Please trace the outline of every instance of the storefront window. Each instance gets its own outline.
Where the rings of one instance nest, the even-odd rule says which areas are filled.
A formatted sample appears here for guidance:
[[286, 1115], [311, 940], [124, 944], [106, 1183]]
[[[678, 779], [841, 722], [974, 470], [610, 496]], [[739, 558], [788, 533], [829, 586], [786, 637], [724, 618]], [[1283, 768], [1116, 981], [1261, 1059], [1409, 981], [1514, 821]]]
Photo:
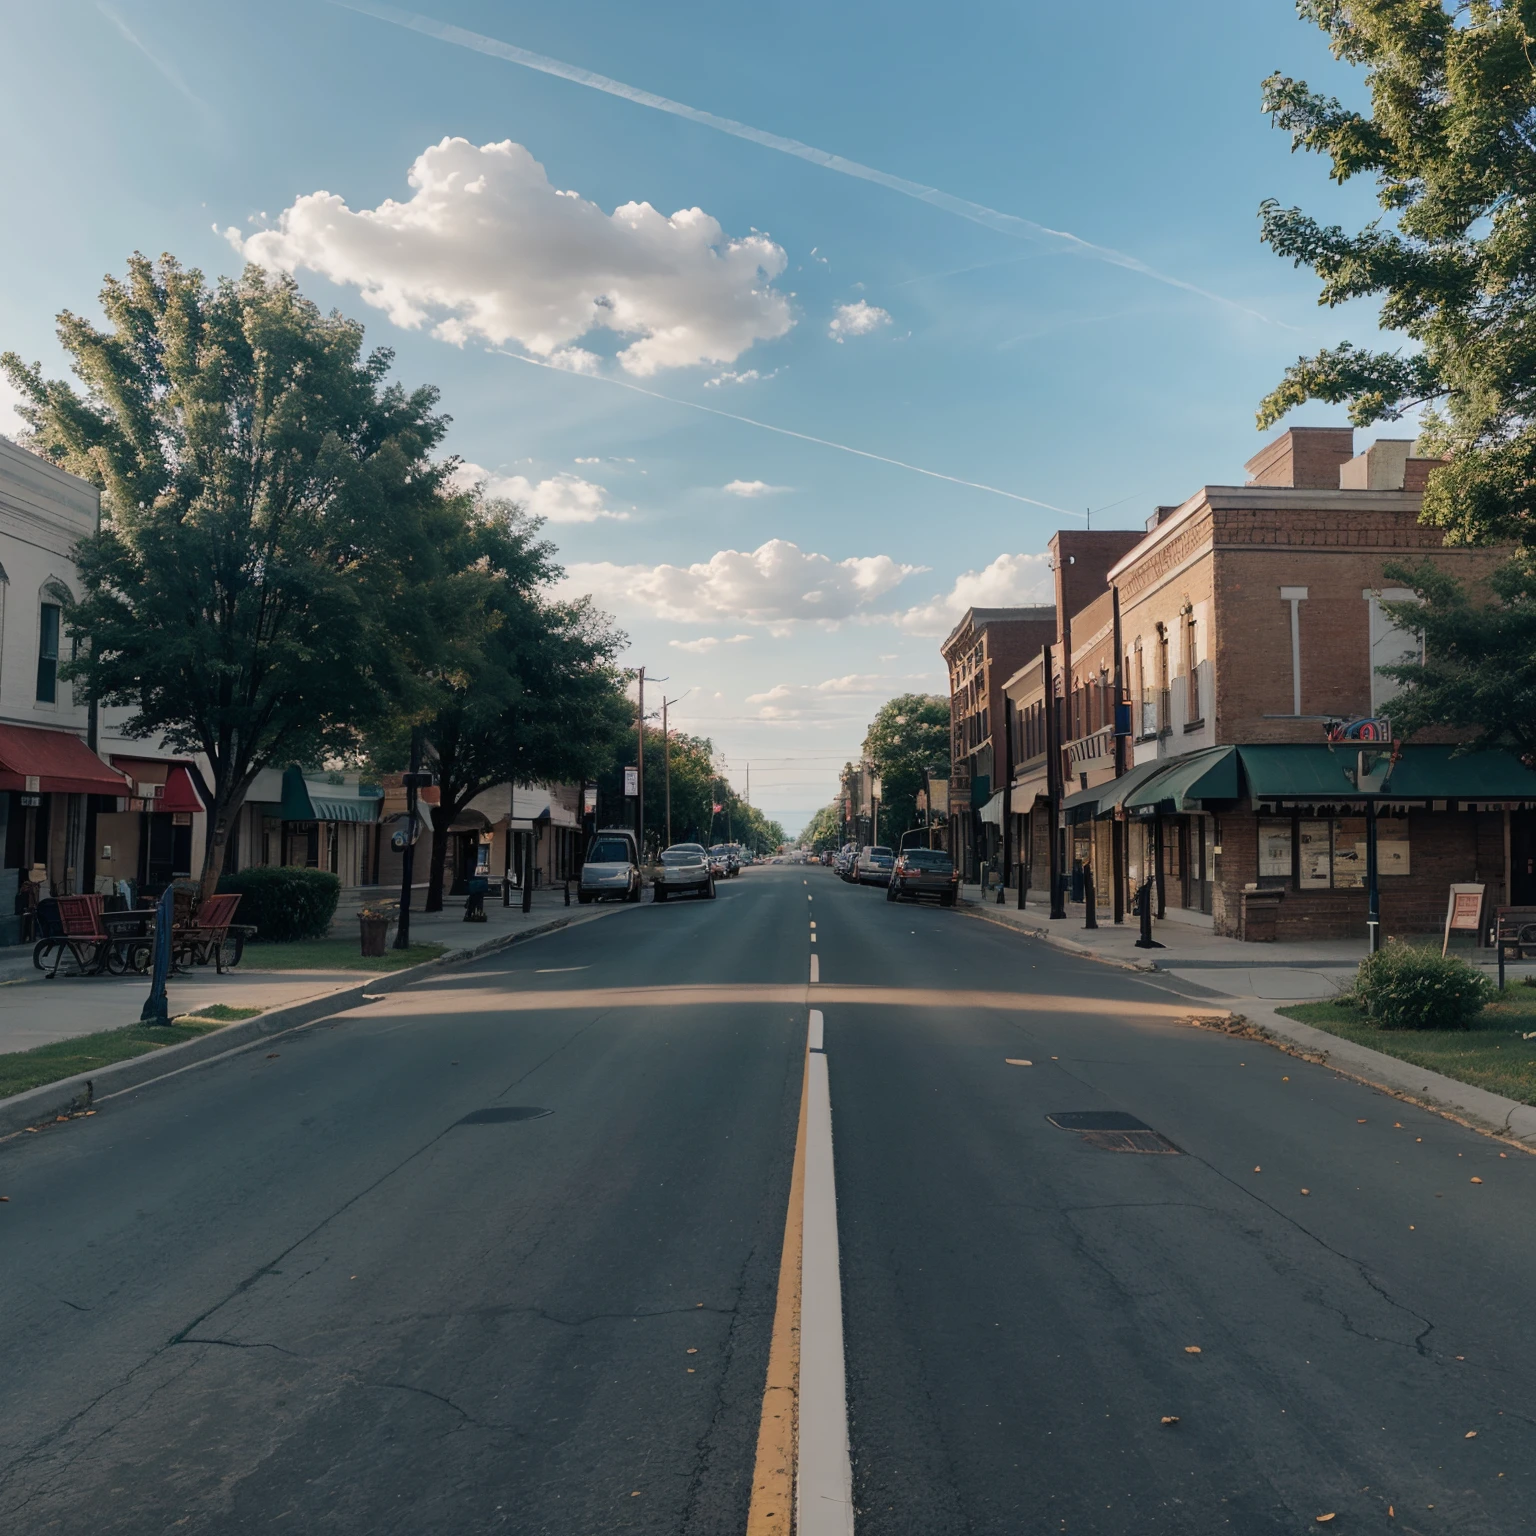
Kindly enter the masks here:
[[1293, 827], [1290, 818], [1284, 819], [1260, 819], [1258, 823], [1259, 857], [1258, 864], [1259, 886], [1271, 888], [1290, 884], [1292, 869], [1292, 841]]
[[1333, 824], [1333, 888], [1338, 889], [1364, 887], [1366, 874], [1366, 825], [1364, 816], [1337, 820]]
[[1328, 889], [1332, 882], [1333, 867], [1331, 823], [1327, 820], [1303, 820], [1298, 824], [1299, 860], [1299, 885], [1301, 889]]

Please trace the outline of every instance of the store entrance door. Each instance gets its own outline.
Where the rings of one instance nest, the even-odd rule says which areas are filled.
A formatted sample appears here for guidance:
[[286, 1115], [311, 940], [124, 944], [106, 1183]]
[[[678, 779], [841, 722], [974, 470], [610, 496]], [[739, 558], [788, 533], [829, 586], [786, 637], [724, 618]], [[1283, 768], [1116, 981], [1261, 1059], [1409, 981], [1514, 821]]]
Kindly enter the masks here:
[[1521, 811], [1510, 814], [1510, 903], [1519, 906], [1536, 906], [1536, 811]]

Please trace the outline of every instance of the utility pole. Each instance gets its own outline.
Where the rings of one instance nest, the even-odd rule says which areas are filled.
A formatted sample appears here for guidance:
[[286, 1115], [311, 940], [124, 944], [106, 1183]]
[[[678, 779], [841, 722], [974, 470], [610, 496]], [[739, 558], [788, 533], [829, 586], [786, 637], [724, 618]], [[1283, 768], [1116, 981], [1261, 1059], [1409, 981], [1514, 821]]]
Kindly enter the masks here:
[[668, 730], [668, 711], [669, 703], [664, 694], [662, 708], [664, 776], [665, 822], [666, 846], [671, 847], [670, 770], [669, 735]]
[[1049, 914], [1053, 920], [1066, 917], [1062, 888], [1062, 853], [1059, 826], [1062, 799], [1061, 728], [1051, 646], [1042, 647], [1042, 674], [1044, 683], [1050, 843], [1049, 877], [1051, 881]]
[[638, 670], [637, 756], [638, 773], [637, 784], [636, 840], [638, 857], [643, 866], [645, 856], [644, 843], [644, 700], [645, 669], [642, 665]]
[[420, 726], [412, 728], [410, 763], [409, 772], [403, 776], [407, 799], [407, 839], [403, 850], [401, 895], [399, 905], [399, 918], [393, 948], [400, 950], [410, 948], [410, 914], [414, 873], [414, 849], [418, 828], [418, 789], [424, 777], [420, 770], [422, 746]]

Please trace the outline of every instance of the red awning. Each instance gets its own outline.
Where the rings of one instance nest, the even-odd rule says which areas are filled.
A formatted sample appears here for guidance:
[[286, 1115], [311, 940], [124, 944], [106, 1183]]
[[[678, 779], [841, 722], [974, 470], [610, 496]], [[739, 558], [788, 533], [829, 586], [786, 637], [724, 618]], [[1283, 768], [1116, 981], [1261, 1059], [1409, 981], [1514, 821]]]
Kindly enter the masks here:
[[79, 737], [65, 732], [0, 724], [0, 789], [27, 792], [120, 795], [132, 793], [126, 777], [103, 762]]
[[162, 798], [155, 802], [154, 809], [165, 812], [181, 812], [202, 813], [205, 809], [187, 768], [179, 764], [174, 764], [169, 769]]

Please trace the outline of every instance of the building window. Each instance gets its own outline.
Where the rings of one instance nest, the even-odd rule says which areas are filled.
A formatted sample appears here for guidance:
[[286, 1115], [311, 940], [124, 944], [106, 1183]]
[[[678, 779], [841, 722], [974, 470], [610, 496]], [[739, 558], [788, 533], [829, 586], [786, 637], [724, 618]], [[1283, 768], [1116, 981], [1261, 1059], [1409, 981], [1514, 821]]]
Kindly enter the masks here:
[[39, 644], [36, 683], [36, 698], [38, 702], [51, 704], [57, 702], [57, 678], [61, 624], [61, 608], [57, 603], [43, 602], [40, 607]]
[[1186, 724], [1193, 724], [1203, 719], [1200, 704], [1196, 635], [1196, 621], [1192, 610], [1186, 610], [1183, 616], [1183, 658], [1186, 677]]
[[1281, 599], [1289, 604], [1292, 687], [1292, 714], [1300, 717], [1302, 710], [1302, 701], [1299, 604], [1308, 598], [1308, 588], [1303, 586], [1283, 586], [1279, 589]]
[[1169, 638], [1167, 625], [1157, 624], [1158, 666], [1157, 684], [1158, 690], [1157, 728], [1160, 734], [1171, 731]]
[[1396, 679], [1382, 675], [1377, 669], [1384, 666], [1422, 664], [1424, 657], [1422, 634], [1395, 625], [1381, 607], [1381, 601], [1417, 601], [1417, 594], [1408, 589], [1387, 589], [1383, 591], [1366, 591], [1364, 595], [1369, 603], [1369, 648], [1371, 673], [1370, 690], [1372, 714], [1377, 714], [1400, 692], [1403, 685]]

